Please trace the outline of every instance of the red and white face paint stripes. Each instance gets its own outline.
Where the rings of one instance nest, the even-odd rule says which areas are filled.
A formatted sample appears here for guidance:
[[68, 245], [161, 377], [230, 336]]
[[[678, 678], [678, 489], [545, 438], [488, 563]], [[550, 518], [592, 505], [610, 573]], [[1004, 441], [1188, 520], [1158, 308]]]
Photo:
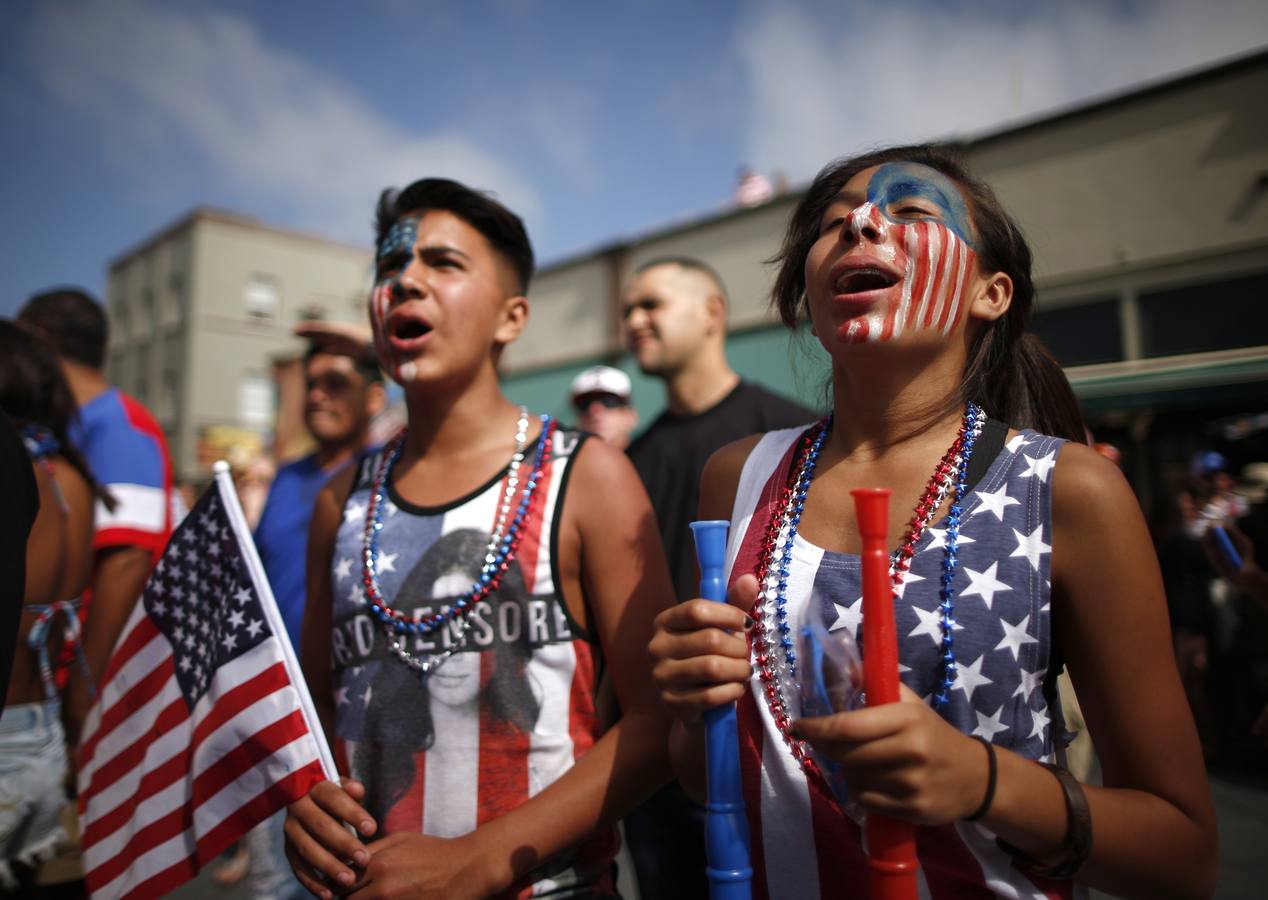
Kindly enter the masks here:
[[907, 222], [896, 222], [887, 218], [870, 200], [855, 209], [847, 217], [844, 226], [853, 232], [856, 240], [868, 240], [863, 235], [870, 231], [876, 241], [871, 254], [903, 271], [901, 281], [893, 286], [884, 307], [858, 316], [847, 323], [840, 337], [849, 344], [894, 340], [909, 331], [935, 331], [947, 336], [963, 317], [968, 304], [966, 295], [976, 259], [971, 247], [943, 223], [930, 219]]
[[375, 352], [381, 365], [393, 378], [399, 380], [397, 371], [398, 366], [388, 342], [386, 319], [391, 306], [392, 294], [397, 280], [393, 278], [376, 283], [370, 295], [368, 309], [372, 332]]

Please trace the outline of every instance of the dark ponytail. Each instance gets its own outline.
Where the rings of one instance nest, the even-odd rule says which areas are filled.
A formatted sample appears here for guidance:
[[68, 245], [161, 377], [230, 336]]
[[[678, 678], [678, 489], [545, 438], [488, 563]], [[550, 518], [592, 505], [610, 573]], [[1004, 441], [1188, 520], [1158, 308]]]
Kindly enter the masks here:
[[970, 350], [959, 391], [948, 399], [948, 409], [971, 400], [980, 404], [990, 416], [1017, 428], [1026, 428], [1084, 443], [1086, 437], [1077, 401], [1062, 369], [1036, 336], [1026, 331], [1035, 297], [1031, 252], [1018, 226], [1004, 210], [989, 186], [970, 175], [959, 149], [949, 144], [928, 144], [888, 148], [831, 163], [820, 172], [792, 215], [780, 252], [771, 261], [780, 265], [772, 295], [772, 304], [786, 325], [793, 327], [807, 315], [804, 274], [806, 257], [818, 237], [821, 216], [847, 182], [863, 170], [895, 161], [928, 165], [960, 185], [977, 230], [977, 262], [983, 273], [1004, 272], [1013, 282], [1012, 304], [1005, 316], [983, 325]]
[[1031, 428], [1042, 433], [1082, 443], [1087, 442], [1085, 428], [1075, 395], [1060, 365], [1036, 335], [1027, 331], [1010, 341], [988, 325], [971, 353], [959, 394], [961, 404], [973, 400], [982, 406], [990, 416], [1018, 428]]
[[48, 430], [59, 444], [58, 454], [85, 479], [96, 498], [102, 500], [113, 512], [115, 499], [99, 485], [78, 449], [71, 442], [68, 434], [72, 424], [78, 417], [78, 409], [55, 355], [42, 338], [19, 322], [0, 320], [0, 409], [18, 429], [33, 424]]

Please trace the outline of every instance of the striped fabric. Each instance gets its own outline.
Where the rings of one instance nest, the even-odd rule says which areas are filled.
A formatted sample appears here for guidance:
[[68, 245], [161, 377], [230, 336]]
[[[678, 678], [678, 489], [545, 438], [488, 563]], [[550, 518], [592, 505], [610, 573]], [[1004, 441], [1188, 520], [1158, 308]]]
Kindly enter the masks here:
[[111, 657], [98, 698], [86, 719], [79, 755], [78, 785], [83, 857], [87, 886], [95, 900], [160, 897], [179, 886], [257, 823], [298, 798], [334, 770], [317, 722], [226, 470], [220, 473], [171, 541], [125, 627]]
[[[375, 456], [362, 464], [337, 537], [332, 572], [337, 753], [341, 766], [368, 786], [367, 806], [387, 833], [412, 832], [447, 837], [465, 834], [514, 808], [559, 779], [601, 736], [594, 698], [602, 663], [597, 642], [572, 620], [559, 592], [555, 555], [559, 506], [579, 440], [578, 433], [559, 431], [538, 484], [540, 515], [531, 516], [517, 554], [498, 591], [477, 606], [464, 646], [424, 680], [389, 654], [381, 627], [367, 615], [360, 579], [362, 537]], [[424, 615], [439, 611], [468, 590], [479, 574], [504, 484], [505, 471], [468, 496], [440, 508], [416, 508], [389, 491], [380, 536], [380, 583], [385, 600], [396, 610]], [[616, 850], [615, 832], [598, 834], [572, 852], [546, 863], [519, 895], [561, 897], [609, 891], [610, 861]], [[448, 629], [411, 640], [411, 650], [422, 655], [451, 646]]]
[[113, 511], [98, 501], [95, 512], [94, 549], [127, 545], [147, 548], [157, 562], [174, 524], [174, 506], [171, 462], [163, 432], [148, 410], [135, 400], [117, 389], [111, 387], [83, 407], [71, 430], [70, 439], [80, 449], [95, 477], [114, 497], [115, 507]]
[[[944, 716], [959, 729], [1036, 760], [1051, 758], [1064, 735], [1055, 698], [1055, 672], [1049, 672], [1050, 610], [1051, 473], [1062, 441], [1027, 431], [1005, 445], [964, 504], [955, 588], [956, 648], [960, 677]], [[750, 821], [755, 898], [866, 897], [867, 867], [859, 825], [845, 814], [822, 777], [808, 778], [786, 747], [765, 705], [757, 678], [738, 706], [744, 793]], [[960, 821], [947, 826], [917, 828], [921, 896], [934, 899], [975, 897], [1070, 898], [1085, 895], [1070, 883], [1033, 879], [1014, 869], [986, 827]], [[928, 699], [939, 676], [938, 588], [945, 536], [939, 521], [920, 540], [895, 611], [899, 637], [900, 670], [905, 684]], [[808, 616], [819, 616], [829, 631], [848, 627], [857, 638], [862, 618], [859, 557], [818, 548], [797, 536], [788, 582], [789, 619], [795, 633]], [[728, 580], [757, 569], [764, 528], [779, 499], [800, 429], [765, 434], [746, 462], [735, 500], [728, 556]]]

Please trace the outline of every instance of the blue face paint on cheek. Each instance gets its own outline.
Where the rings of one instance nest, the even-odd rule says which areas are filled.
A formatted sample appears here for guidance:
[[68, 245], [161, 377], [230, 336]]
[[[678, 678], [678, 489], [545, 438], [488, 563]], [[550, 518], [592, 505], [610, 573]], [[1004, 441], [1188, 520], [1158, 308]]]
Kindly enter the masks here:
[[937, 210], [941, 221], [964, 242], [976, 250], [967, 207], [958, 187], [943, 174], [927, 166], [911, 163], [888, 163], [879, 167], [868, 183], [868, 198], [889, 220], [894, 221], [888, 212], [891, 205], [901, 200], [918, 199], [933, 205]]

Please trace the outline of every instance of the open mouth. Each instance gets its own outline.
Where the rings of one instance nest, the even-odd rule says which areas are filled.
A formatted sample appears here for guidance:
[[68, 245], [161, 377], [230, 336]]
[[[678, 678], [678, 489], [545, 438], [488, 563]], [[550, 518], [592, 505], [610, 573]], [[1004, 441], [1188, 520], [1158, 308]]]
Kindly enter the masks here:
[[863, 267], [850, 270], [838, 278], [834, 286], [837, 294], [855, 294], [887, 289], [897, 283], [898, 279], [895, 275], [882, 269], [874, 267]]
[[419, 338], [430, 332], [431, 328], [423, 322], [412, 319], [403, 319], [394, 323], [391, 329], [391, 336], [400, 340], [407, 341]]

